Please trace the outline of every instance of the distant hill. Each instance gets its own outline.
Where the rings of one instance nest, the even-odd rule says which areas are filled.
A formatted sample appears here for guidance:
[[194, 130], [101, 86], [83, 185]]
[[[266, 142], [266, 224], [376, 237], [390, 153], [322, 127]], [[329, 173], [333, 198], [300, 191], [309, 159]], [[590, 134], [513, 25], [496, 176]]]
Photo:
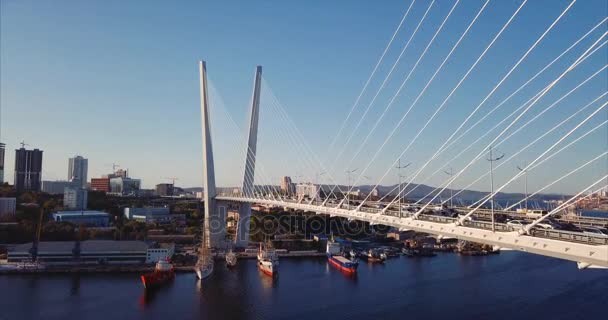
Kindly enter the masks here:
[[[417, 200], [424, 197], [436, 188], [434, 187], [422, 184], [418, 185], [413, 183], [409, 185], [404, 193], [410, 192], [407, 197], [408, 199]], [[475, 201], [489, 194], [489, 192], [470, 190], [464, 190], [455, 197], [466, 202]], [[495, 197], [496, 201], [507, 202], [519, 201], [524, 197], [524, 193], [506, 193], [500, 192]], [[539, 194], [530, 199], [539, 201], [546, 200], [559, 200], [570, 195], [552, 194]], [[379, 186], [377, 188], [381, 196], [385, 195], [390, 192], [396, 195], [397, 191], [397, 184], [393, 185]], [[374, 185], [361, 185], [354, 189], [358, 189], [365, 193], [369, 193], [373, 189]], [[200, 192], [204, 189], [200, 187], [192, 187], [190, 188], [182, 188], [186, 191], [193, 192]], [[445, 189], [440, 196], [440, 198], [445, 199], [450, 198], [450, 189]], [[323, 190], [330, 191], [328, 190], [334, 186], [323, 185]], [[339, 188], [345, 191], [348, 187], [340, 184]], [[454, 194], [460, 191], [460, 189], [453, 189]], [[262, 186], [265, 187], [273, 187], [278, 188], [278, 186]], [[233, 189], [231, 188], [217, 188], [220, 189]]]

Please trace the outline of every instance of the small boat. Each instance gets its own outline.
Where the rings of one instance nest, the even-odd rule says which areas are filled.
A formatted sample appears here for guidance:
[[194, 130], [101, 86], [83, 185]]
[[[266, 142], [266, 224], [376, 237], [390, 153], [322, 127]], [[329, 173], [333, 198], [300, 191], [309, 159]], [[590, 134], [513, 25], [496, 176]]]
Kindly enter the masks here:
[[230, 267], [235, 267], [237, 263], [237, 257], [235, 253], [231, 251], [230, 251], [226, 253], [225, 258], [227, 267], [232, 268]]
[[164, 284], [174, 279], [175, 275], [174, 269], [172, 264], [165, 260], [161, 260], [156, 263], [155, 268], [153, 272], [141, 275], [141, 279], [143, 286], [147, 289], [151, 289], [159, 287]]
[[47, 269], [46, 268], [46, 266], [37, 261], [28, 261], [24, 262], [21, 262], [17, 264], [12, 266], [14, 268], [18, 270], [38, 271]]
[[390, 249], [385, 249], [384, 252], [388, 258], [398, 257], [400, 254], [399, 250], [394, 248], [388, 248]]
[[327, 242], [326, 253], [328, 258], [328, 262], [333, 266], [342, 271], [348, 274], [355, 274], [358, 266], [358, 262], [356, 258], [348, 259], [341, 255], [341, 249], [340, 244], [332, 240]]
[[378, 251], [370, 248], [367, 254], [367, 261], [369, 262], [376, 263], [380, 263], [384, 262], [384, 260], [378, 252]]
[[426, 248], [403, 248], [402, 250], [403, 254], [409, 257], [431, 257], [436, 256], [432, 249]]
[[436, 256], [432, 248], [429, 248], [425, 247], [419, 242], [415, 240], [408, 240], [405, 242], [405, 246], [402, 250], [402, 253], [407, 256], [410, 257], [431, 257]]
[[267, 246], [261, 243], [259, 248], [257, 257], [258, 263], [258, 267], [265, 275], [273, 276], [278, 273], [279, 259], [277, 254], [275, 250], [267, 248]]

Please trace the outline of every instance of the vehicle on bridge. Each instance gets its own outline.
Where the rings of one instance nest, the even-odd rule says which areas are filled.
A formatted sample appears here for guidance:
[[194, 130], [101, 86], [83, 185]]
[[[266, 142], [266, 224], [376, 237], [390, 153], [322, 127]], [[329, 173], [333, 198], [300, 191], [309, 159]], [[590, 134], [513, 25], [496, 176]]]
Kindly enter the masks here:
[[604, 237], [608, 238], [608, 230], [600, 228], [594, 227], [585, 227], [581, 230], [583, 230], [583, 234], [587, 234], [592, 235]]

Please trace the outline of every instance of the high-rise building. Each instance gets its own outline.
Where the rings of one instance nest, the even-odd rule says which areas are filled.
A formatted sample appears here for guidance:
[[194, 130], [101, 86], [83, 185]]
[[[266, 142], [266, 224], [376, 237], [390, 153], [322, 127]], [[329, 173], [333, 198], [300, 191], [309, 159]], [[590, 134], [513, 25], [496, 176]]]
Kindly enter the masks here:
[[23, 147], [15, 150], [15, 163], [14, 186], [17, 192], [30, 191], [41, 191], [41, 182], [42, 160], [43, 151], [38, 149], [31, 150], [27, 150]]
[[72, 210], [84, 210], [87, 208], [88, 194], [87, 190], [79, 187], [66, 187], [64, 191], [64, 199], [63, 204], [65, 208]]
[[294, 186], [290, 177], [288, 176], [283, 176], [281, 179], [280, 184], [280, 188], [282, 193], [288, 195], [289, 195], [293, 194], [294, 190]]
[[67, 180], [78, 183], [81, 188], [86, 188], [87, 186], [88, 159], [84, 158], [81, 156], [76, 156], [73, 158], [69, 158], [68, 171], [68, 175]]
[[3, 184], [4, 182], [4, 171], [5, 153], [5, 145], [4, 143], [0, 143], [0, 184]]

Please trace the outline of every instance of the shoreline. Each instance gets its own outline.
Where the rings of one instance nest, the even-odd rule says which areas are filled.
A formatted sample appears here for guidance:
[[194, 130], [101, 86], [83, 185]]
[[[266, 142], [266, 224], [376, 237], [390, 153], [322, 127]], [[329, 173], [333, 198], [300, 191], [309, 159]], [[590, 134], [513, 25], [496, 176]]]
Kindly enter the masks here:
[[[33, 268], [29, 269], [17, 269], [17, 264], [4, 263], [6, 264], [0, 264], [0, 275], [31, 274], [85, 274], [108, 273], [144, 273], [154, 271], [154, 264], [122, 265], [53, 265], [47, 266], [43, 269], [37, 269]], [[324, 257], [325, 253], [320, 252], [302, 251], [296, 252], [282, 253], [278, 255], [282, 258], [313, 258]], [[180, 273], [194, 273], [194, 264], [190, 265], [184, 265], [174, 266], [175, 272]], [[257, 258], [257, 253], [237, 253], [238, 259], [253, 259]], [[215, 255], [215, 262], [223, 261], [224, 257], [220, 255]]]

